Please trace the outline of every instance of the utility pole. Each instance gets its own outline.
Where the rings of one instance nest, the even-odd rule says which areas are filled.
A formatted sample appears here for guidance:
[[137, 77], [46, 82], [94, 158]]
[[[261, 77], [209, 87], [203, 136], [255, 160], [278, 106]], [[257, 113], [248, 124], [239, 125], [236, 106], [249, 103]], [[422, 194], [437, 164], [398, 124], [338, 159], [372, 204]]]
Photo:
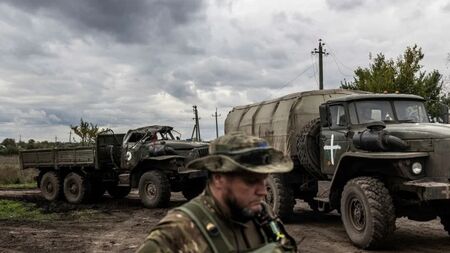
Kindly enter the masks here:
[[200, 131], [199, 120], [197, 106], [195, 105], [193, 106], [194, 116], [196, 117], [192, 118], [195, 120], [195, 123], [192, 134], [191, 139], [193, 139], [194, 135], [194, 131], [196, 136], [195, 140], [197, 141], [201, 141]]
[[319, 45], [318, 49], [316, 48], [315, 47], [313, 51], [310, 52], [313, 54], [318, 54], [319, 56], [319, 89], [322, 90], [323, 90], [323, 55], [327, 56], [329, 53], [328, 54], [324, 48], [323, 50], [323, 46], [325, 46], [325, 43], [322, 43], [322, 39], [319, 39]]
[[218, 116], [217, 111], [217, 107], [215, 112], [216, 113], [211, 116], [214, 117], [215, 117], [216, 131], [216, 137], [217, 139], [219, 135], [218, 134], [218, 117], [222, 116], [221, 115], [220, 113]]
[[70, 129], [69, 136], [69, 143], [71, 143], [71, 131]]

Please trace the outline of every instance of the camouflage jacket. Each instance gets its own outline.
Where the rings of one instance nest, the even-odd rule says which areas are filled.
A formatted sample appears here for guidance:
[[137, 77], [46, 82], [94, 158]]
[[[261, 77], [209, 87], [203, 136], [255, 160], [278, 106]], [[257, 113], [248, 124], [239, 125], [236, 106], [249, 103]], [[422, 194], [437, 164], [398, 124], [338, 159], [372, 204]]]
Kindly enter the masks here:
[[[223, 213], [208, 191], [191, 201], [204, 206], [204, 210], [208, 210], [207, 216], [211, 215], [219, 223], [217, 231], [229, 242], [228, 249], [218, 246], [215, 250], [210, 247], [211, 240], [204, 236], [206, 229], [203, 233], [192, 219], [184, 212], [176, 208], [168, 213], [151, 231], [143, 245], [139, 248], [137, 252], [154, 252], [158, 253], [175, 252], [191, 253], [204, 252], [248, 252], [256, 250], [268, 244], [269, 240], [263, 230], [259, 227], [255, 221], [250, 221], [246, 223], [241, 223], [233, 220]], [[263, 252], [285, 252], [277, 245], [272, 245], [270, 251], [264, 249]]]

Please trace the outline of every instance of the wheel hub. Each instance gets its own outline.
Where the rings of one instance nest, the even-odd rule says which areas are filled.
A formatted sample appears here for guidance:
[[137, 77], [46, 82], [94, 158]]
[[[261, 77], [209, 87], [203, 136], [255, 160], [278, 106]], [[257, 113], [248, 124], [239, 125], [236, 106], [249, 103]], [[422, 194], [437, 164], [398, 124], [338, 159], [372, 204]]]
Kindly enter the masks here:
[[359, 199], [353, 198], [350, 202], [349, 204], [350, 208], [350, 219], [352, 223], [355, 228], [356, 229], [360, 231], [364, 229], [366, 224], [365, 213], [364, 207]]
[[157, 194], [157, 189], [155, 185], [151, 183], [148, 183], [146, 187], [146, 191], [148, 196], [152, 198], [154, 198]]
[[46, 184], [46, 188], [47, 192], [51, 193], [54, 191], [54, 187], [53, 186], [50, 182]]
[[77, 184], [73, 183], [70, 185], [69, 191], [70, 189], [70, 193], [75, 194], [77, 194], [79, 190]]

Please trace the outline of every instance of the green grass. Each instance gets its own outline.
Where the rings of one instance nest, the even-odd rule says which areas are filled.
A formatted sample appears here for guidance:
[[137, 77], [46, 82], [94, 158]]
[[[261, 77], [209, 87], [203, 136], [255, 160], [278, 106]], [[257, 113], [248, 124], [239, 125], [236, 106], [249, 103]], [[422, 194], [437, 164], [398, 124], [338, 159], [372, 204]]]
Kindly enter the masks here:
[[29, 183], [7, 184], [0, 184], [0, 189], [37, 189], [37, 185], [36, 182], [27, 182]]
[[24, 220], [41, 221], [53, 219], [57, 217], [56, 214], [46, 214], [42, 213], [40, 209], [35, 207], [35, 205], [30, 203], [26, 203], [18, 201], [6, 200], [0, 200], [0, 220]]

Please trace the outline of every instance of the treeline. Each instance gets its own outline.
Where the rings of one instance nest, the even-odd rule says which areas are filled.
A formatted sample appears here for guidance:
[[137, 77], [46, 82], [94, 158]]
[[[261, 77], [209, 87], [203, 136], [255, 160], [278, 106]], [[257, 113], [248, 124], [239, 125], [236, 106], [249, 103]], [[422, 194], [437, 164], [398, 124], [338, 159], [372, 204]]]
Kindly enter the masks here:
[[95, 143], [96, 136], [99, 134], [104, 133], [111, 131], [109, 128], [100, 128], [95, 124], [85, 121], [81, 117], [80, 124], [75, 126], [71, 125], [70, 128], [74, 133], [76, 135], [80, 138], [80, 142], [76, 142], [74, 137], [72, 142], [58, 142], [40, 141], [36, 141], [33, 139], [29, 139], [28, 142], [21, 141], [17, 142], [12, 138], [6, 138], [1, 142], [0, 147], [0, 155], [7, 155], [18, 154], [20, 150], [36, 149], [55, 148], [61, 148], [91, 145]]
[[0, 147], [0, 155], [9, 155], [18, 154], [19, 150], [35, 149], [48, 148], [57, 148], [72, 147], [80, 145], [80, 143], [72, 143], [58, 142], [40, 141], [36, 141], [33, 139], [29, 139], [27, 142], [23, 141], [16, 142], [16, 140], [12, 138], [6, 138], [1, 142]]

